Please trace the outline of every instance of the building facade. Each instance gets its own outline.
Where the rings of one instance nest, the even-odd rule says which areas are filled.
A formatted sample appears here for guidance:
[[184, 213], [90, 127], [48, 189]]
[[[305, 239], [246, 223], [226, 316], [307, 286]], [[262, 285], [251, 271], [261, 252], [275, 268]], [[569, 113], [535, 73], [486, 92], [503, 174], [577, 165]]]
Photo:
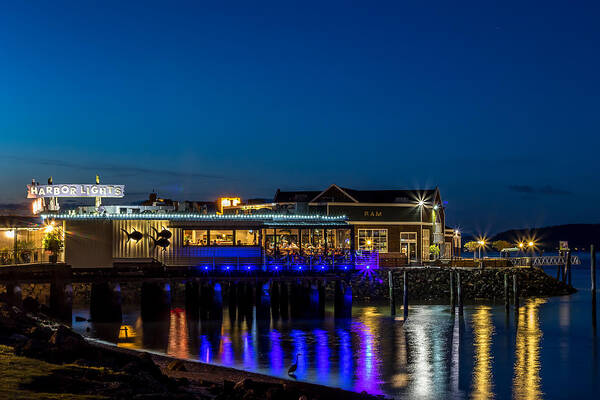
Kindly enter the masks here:
[[451, 258], [460, 255], [460, 233], [456, 230], [447, 227], [445, 223], [445, 208], [438, 188], [427, 190], [357, 190], [345, 188], [333, 184], [322, 191], [276, 191], [273, 203], [265, 204], [262, 209], [254, 205], [251, 210], [244, 205], [226, 208], [224, 213], [254, 213], [266, 210], [281, 212], [319, 214], [331, 216], [345, 216], [354, 229], [357, 250], [376, 251], [380, 252], [382, 264], [387, 260], [400, 260], [400, 262], [419, 262], [437, 258]]

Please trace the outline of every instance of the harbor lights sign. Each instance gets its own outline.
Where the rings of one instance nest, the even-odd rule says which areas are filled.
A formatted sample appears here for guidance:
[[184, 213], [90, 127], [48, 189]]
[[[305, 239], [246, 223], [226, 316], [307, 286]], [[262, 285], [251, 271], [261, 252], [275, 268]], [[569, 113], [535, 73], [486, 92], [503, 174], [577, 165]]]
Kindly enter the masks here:
[[124, 185], [111, 185], [89, 184], [56, 184], [42, 185], [32, 184], [27, 186], [27, 198], [37, 199], [38, 198], [76, 197], [93, 197], [97, 198], [101, 197], [112, 198], [124, 198]]

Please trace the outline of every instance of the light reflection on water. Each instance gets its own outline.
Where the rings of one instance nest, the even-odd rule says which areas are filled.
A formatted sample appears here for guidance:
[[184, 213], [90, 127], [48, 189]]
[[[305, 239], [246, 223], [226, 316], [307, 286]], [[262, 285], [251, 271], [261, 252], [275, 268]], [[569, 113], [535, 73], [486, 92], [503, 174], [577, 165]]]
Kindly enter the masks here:
[[472, 399], [489, 399], [494, 397], [492, 377], [492, 357], [491, 352], [492, 336], [494, 332], [491, 315], [491, 307], [487, 306], [479, 306], [475, 311], [472, 318], [473, 324], [473, 329], [475, 353], [475, 364], [473, 370]]
[[[84, 334], [87, 326], [91, 327], [90, 335], [115, 342], [124, 347], [150, 349], [178, 357], [194, 359], [287, 378], [287, 370], [299, 353], [296, 379], [359, 391], [408, 398], [498, 398], [539, 399], [570, 385], [576, 385], [580, 398], [597, 396], [598, 361], [594, 350], [598, 339], [593, 337], [588, 315], [589, 303], [585, 298], [589, 293], [582, 292], [570, 297], [550, 299], [533, 299], [524, 301], [516, 317], [511, 307], [510, 320], [515, 324], [506, 323], [503, 305], [466, 305], [462, 316], [451, 313], [449, 306], [416, 305], [411, 307], [408, 321], [404, 325], [387, 317], [386, 306], [354, 306], [352, 320], [334, 320], [332, 307], [327, 309], [325, 319], [316, 321], [294, 320], [258, 321], [254, 312], [247, 318], [231, 320], [225, 306], [222, 321], [200, 321], [189, 318], [184, 309], [174, 307], [165, 321], [144, 323], [140, 317], [139, 308], [124, 309], [124, 322], [120, 324], [91, 324], [73, 321], [74, 328]], [[72, 315], [87, 315], [85, 310], [76, 310]], [[580, 372], [571, 372], [584, 364]]]
[[539, 326], [539, 308], [542, 304], [546, 303], [546, 299], [529, 299], [525, 306], [519, 308], [515, 355], [516, 355], [514, 370], [514, 398], [533, 400], [542, 398], [540, 371], [540, 351], [542, 336], [542, 332]]

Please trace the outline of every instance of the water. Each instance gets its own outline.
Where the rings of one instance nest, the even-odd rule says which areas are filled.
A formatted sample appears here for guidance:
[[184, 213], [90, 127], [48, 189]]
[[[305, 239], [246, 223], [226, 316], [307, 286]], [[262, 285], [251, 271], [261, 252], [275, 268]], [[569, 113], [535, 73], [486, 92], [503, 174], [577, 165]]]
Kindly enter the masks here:
[[[178, 357], [198, 360], [286, 378], [288, 368], [299, 353], [296, 379], [352, 390], [411, 399], [434, 398], [584, 398], [597, 397], [599, 393], [598, 339], [593, 330], [588, 256], [581, 254], [583, 265], [574, 267], [573, 282], [580, 292], [571, 296], [524, 300], [516, 317], [512, 307], [507, 317], [502, 304], [465, 305], [463, 318], [452, 314], [448, 305], [416, 305], [411, 307], [408, 322], [390, 321], [386, 305], [355, 306], [351, 320], [337, 321], [333, 320], [333, 309], [327, 308], [327, 317], [322, 321], [230, 321], [225, 307], [223, 321], [200, 322], [187, 319], [183, 308], [174, 307], [167, 320], [156, 323], [144, 323], [139, 314], [139, 307], [124, 308], [124, 321], [122, 326], [110, 324], [94, 324], [73, 321], [74, 328], [83, 334], [117, 343], [123, 347], [148, 349]], [[87, 315], [87, 309], [75, 310], [73, 315]], [[548, 268], [549, 274], [555, 274], [556, 268]]]

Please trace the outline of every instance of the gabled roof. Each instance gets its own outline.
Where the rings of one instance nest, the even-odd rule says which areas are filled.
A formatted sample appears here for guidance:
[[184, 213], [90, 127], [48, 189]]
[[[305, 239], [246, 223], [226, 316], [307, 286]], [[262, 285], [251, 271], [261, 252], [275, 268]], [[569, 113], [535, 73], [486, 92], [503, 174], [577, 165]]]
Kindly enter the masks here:
[[344, 189], [341, 188], [334, 184], [333, 184], [313, 198], [310, 202], [351, 202], [358, 203], [359, 201], [357, 200]]
[[[333, 184], [323, 191], [293, 191], [283, 192], [278, 190], [275, 196], [274, 202], [278, 203], [287, 202], [306, 202], [321, 203], [332, 202], [332, 198], [337, 202], [376, 203], [413, 203], [422, 199], [428, 202], [434, 201], [438, 192], [438, 188], [423, 190], [410, 189], [396, 190], [357, 190], [341, 187]], [[332, 196], [328, 199], [323, 198], [326, 194]]]

